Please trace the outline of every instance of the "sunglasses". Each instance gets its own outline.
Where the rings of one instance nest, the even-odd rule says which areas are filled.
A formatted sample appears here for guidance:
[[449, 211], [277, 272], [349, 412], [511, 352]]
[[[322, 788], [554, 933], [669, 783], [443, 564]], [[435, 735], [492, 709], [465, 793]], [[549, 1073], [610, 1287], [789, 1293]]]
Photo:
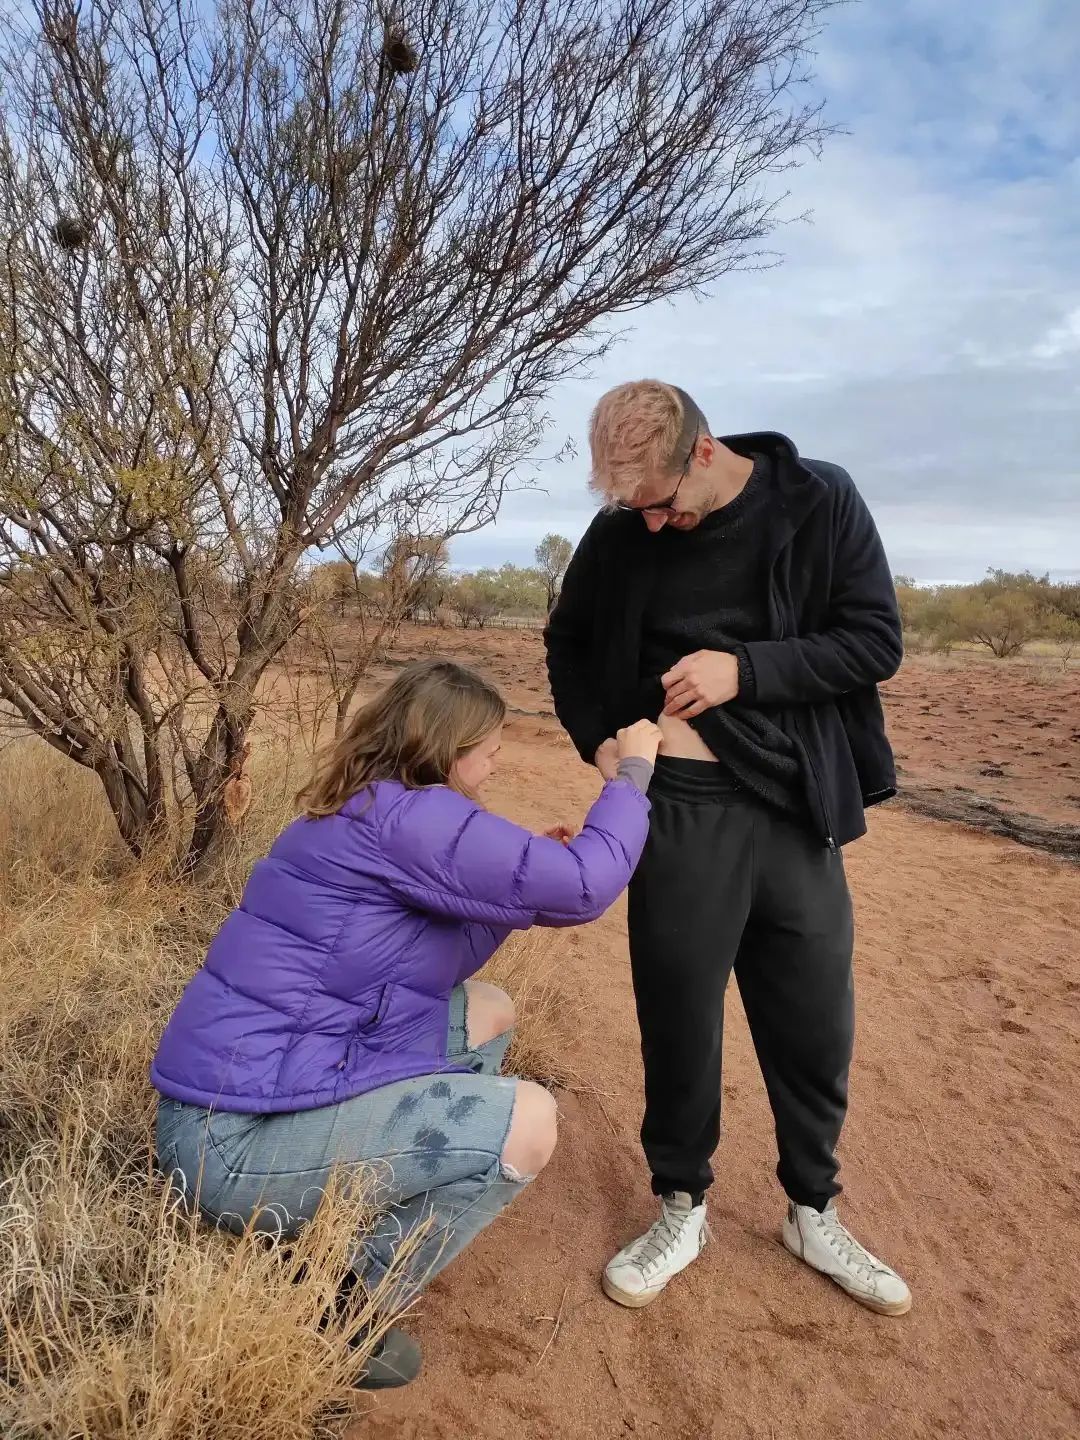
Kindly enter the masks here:
[[681, 470], [677, 485], [671, 495], [664, 500], [644, 505], [635, 505], [625, 502], [618, 502], [615, 508], [620, 511], [641, 514], [666, 514], [670, 515], [674, 513], [679, 491], [688, 474], [701, 431], [697, 431]]

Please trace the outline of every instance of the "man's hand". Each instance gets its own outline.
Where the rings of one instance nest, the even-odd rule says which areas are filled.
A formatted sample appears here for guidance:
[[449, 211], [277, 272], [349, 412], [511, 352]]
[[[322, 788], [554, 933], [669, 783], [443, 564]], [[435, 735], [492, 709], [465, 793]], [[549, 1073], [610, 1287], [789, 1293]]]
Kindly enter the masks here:
[[705, 650], [701, 650], [684, 658], [661, 677], [666, 694], [664, 714], [684, 720], [692, 719], [707, 710], [735, 699], [739, 688], [738, 664], [734, 654]]
[[618, 745], [616, 739], [612, 737], [604, 741], [597, 751], [595, 757], [595, 764], [604, 780], [609, 781], [616, 778], [619, 760]]
[[564, 824], [558, 824], [543, 832], [545, 837], [556, 840], [567, 846], [574, 837], [576, 833], [571, 826]]

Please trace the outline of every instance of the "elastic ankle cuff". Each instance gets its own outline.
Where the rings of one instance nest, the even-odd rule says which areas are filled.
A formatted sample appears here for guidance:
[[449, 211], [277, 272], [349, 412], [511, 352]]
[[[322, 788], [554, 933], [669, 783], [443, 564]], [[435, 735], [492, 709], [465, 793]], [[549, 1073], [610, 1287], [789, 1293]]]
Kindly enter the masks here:
[[676, 1180], [666, 1176], [660, 1177], [653, 1175], [651, 1185], [653, 1195], [662, 1198], [678, 1192], [689, 1194], [695, 1206], [703, 1204], [708, 1189], [684, 1181]]

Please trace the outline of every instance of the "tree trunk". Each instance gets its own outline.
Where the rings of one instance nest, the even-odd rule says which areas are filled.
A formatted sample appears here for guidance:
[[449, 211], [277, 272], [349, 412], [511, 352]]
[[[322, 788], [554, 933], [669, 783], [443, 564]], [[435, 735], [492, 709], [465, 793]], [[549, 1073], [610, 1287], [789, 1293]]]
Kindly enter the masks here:
[[199, 758], [196, 788], [196, 811], [192, 834], [176, 865], [176, 878], [190, 879], [204, 871], [219, 857], [229, 823], [223, 803], [225, 786], [244, 747], [254, 711], [254, 685], [263, 672], [261, 668], [252, 681], [246, 702], [238, 713], [234, 699], [232, 706], [219, 705]]
[[167, 815], [162, 787], [151, 784], [149, 793], [136, 771], [115, 752], [110, 752], [92, 766], [105, 791], [107, 802], [114, 817], [122, 840], [135, 858], [142, 859], [161, 841], [166, 831]]

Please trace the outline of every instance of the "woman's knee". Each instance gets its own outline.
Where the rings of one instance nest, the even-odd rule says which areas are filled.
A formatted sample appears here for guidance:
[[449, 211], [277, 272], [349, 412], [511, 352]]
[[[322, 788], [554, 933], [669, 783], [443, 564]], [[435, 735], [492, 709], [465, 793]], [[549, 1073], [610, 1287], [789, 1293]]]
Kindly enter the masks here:
[[468, 1042], [471, 1050], [509, 1032], [514, 1027], [515, 1013], [513, 1001], [503, 990], [487, 982], [470, 980], [465, 982], [467, 1002], [466, 1010]]
[[557, 1109], [553, 1096], [540, 1085], [527, 1081], [518, 1081], [511, 1123], [502, 1152], [502, 1161], [505, 1167], [523, 1178], [533, 1177], [546, 1166], [554, 1151], [557, 1139]]

